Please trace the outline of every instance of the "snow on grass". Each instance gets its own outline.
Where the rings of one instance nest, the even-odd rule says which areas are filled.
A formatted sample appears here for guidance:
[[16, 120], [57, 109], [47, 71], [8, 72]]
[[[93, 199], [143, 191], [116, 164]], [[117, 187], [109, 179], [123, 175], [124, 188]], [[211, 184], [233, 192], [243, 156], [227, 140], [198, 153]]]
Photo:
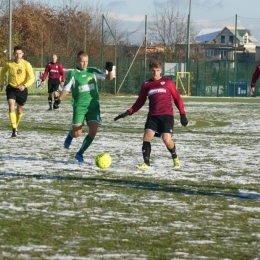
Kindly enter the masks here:
[[[189, 259], [208, 259], [231, 258], [222, 242], [228, 243], [238, 257], [243, 250], [245, 259], [257, 256], [255, 246], [251, 244], [251, 253], [246, 241], [259, 241], [259, 234], [248, 229], [247, 225], [254, 227], [259, 226], [259, 207], [255, 205], [260, 199], [259, 155], [260, 147], [259, 137], [260, 127], [259, 118], [260, 106], [256, 104], [209, 102], [186, 102], [186, 108], [189, 124], [186, 128], [181, 127], [178, 113], [175, 108], [175, 127], [173, 136], [182, 167], [180, 171], [173, 171], [171, 156], [160, 138], [155, 138], [152, 142], [151, 162], [153, 167], [145, 172], [135, 168], [143, 161], [141, 152], [143, 129], [148, 107], [144, 107], [136, 114], [115, 122], [113, 118], [131, 106], [135, 99], [118, 97], [101, 99], [101, 106], [103, 123], [93, 143], [84, 155], [86, 163], [80, 164], [75, 160], [74, 155], [80, 147], [87, 132], [86, 125], [82, 137], [74, 139], [69, 149], [63, 149], [63, 142], [70, 128], [72, 110], [68, 101], [62, 102], [60, 111], [47, 112], [48, 104], [43, 98], [30, 96], [31, 101], [26, 104], [18, 138], [10, 138], [11, 131], [6, 105], [3, 101], [0, 105], [2, 110], [0, 132], [1, 147], [0, 158], [0, 215], [5, 227], [0, 235], [2, 256], [7, 258], [34, 259], [31, 253], [44, 252], [37, 255], [44, 259], [150, 259], [153, 255]], [[113, 158], [111, 168], [101, 170], [94, 163], [96, 154], [105, 151]], [[41, 230], [43, 244], [39, 243], [36, 230]], [[214, 251], [214, 257], [210, 252], [213, 244], [222, 249]], [[12, 235], [14, 231], [19, 234], [17, 240]], [[13, 239], [7, 240], [9, 234]]]

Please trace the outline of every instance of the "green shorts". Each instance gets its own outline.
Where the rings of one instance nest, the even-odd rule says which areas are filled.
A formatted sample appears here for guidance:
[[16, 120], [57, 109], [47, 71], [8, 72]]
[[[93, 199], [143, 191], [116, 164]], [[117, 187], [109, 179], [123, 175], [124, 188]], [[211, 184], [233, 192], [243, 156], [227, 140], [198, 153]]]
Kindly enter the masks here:
[[86, 119], [86, 123], [90, 122], [91, 121], [95, 121], [101, 124], [102, 122], [100, 115], [100, 108], [98, 107], [92, 108], [88, 108], [76, 106], [74, 107], [73, 108], [73, 114], [72, 125], [74, 125], [83, 124]]

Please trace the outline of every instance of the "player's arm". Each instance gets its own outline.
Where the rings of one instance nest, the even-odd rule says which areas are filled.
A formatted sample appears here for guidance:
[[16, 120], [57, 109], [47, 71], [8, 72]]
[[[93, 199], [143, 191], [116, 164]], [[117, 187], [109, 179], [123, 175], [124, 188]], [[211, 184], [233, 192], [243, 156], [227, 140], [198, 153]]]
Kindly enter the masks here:
[[175, 84], [171, 81], [170, 83], [170, 87], [169, 88], [171, 92], [172, 97], [175, 105], [178, 109], [180, 113], [180, 121], [182, 125], [182, 126], [186, 126], [188, 124], [188, 120], [186, 116], [186, 113], [184, 109], [184, 104], [182, 99], [177, 89], [176, 88]]
[[171, 93], [171, 95], [175, 105], [178, 109], [181, 115], [182, 114], [186, 114], [184, 108], [183, 100], [182, 99], [177, 89], [176, 88], [175, 84], [171, 81], [170, 81], [169, 85], [170, 83], [169, 89]]
[[64, 84], [63, 89], [60, 94], [58, 98], [58, 99], [55, 100], [54, 105], [54, 109], [60, 108], [59, 107], [59, 105], [61, 102], [66, 96], [70, 91], [72, 87], [75, 83], [75, 80], [73, 76], [72, 77], [72, 73], [70, 73], [66, 80], [65, 85]]
[[255, 84], [259, 77], [260, 73], [260, 65], [258, 65], [255, 70], [255, 71], [252, 76], [251, 84], [251, 88], [250, 92], [251, 96], [253, 93], [255, 88]]
[[143, 84], [139, 93], [139, 95], [137, 99], [130, 109], [128, 110], [130, 114], [131, 115], [136, 112], [140, 110], [143, 106], [145, 103], [147, 99], [147, 94], [145, 90], [144, 89]]
[[59, 69], [61, 77], [60, 83], [62, 87], [63, 86], [65, 81], [65, 73], [63, 68], [61, 64], [60, 63]]
[[60, 94], [58, 99], [61, 101], [66, 97], [69, 92], [66, 90], [62, 90]]
[[119, 114], [116, 118], [115, 116], [114, 121], [116, 121], [121, 118], [123, 118], [129, 115], [131, 115], [136, 112], [145, 104], [147, 97], [147, 95], [143, 87], [143, 85], [142, 85], [139, 95], [137, 99], [131, 108], [130, 108], [125, 112], [121, 114]]
[[30, 63], [27, 63], [27, 68], [26, 66], [27, 74], [27, 80], [25, 84], [23, 85], [28, 88], [29, 87], [35, 82], [35, 76], [34, 71]]
[[112, 73], [113, 67], [113, 63], [111, 62], [106, 62], [106, 66], [104, 67], [108, 72], [107, 74], [102, 71], [101, 70], [94, 67], [90, 67], [87, 69], [91, 70], [91, 71], [94, 75], [96, 79], [105, 80], [112, 80], [113, 78], [113, 71]]
[[59, 99], [55, 99], [53, 107], [55, 108], [53, 109], [58, 109], [61, 102], [66, 96], [68, 93], [68, 91], [64, 90], [62, 90], [58, 98]]
[[45, 79], [46, 79], [49, 72], [49, 64], [46, 65], [41, 81], [42, 79], [42, 84], [44, 84]]
[[3, 89], [4, 79], [5, 75], [8, 70], [9, 67], [7, 62], [6, 62], [3, 67], [0, 74], [0, 91], [4, 90]]

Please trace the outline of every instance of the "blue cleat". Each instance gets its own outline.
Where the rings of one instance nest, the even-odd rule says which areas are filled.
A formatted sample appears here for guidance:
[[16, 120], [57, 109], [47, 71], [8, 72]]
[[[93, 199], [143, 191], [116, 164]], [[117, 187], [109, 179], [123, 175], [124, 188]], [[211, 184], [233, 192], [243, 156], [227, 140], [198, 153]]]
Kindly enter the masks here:
[[73, 137], [70, 136], [70, 131], [66, 138], [64, 142], [64, 147], [68, 149], [70, 147]]
[[77, 162], [84, 163], [84, 160], [82, 155], [77, 153], [75, 156], [75, 158], [79, 161]]

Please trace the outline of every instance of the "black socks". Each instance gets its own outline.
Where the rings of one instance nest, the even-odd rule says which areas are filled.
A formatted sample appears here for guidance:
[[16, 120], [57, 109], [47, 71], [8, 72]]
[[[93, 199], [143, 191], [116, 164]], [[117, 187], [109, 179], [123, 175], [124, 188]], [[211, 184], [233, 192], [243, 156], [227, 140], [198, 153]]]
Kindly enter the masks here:
[[151, 146], [150, 142], [144, 141], [143, 143], [142, 150], [144, 162], [149, 166], [150, 166], [150, 160]]

